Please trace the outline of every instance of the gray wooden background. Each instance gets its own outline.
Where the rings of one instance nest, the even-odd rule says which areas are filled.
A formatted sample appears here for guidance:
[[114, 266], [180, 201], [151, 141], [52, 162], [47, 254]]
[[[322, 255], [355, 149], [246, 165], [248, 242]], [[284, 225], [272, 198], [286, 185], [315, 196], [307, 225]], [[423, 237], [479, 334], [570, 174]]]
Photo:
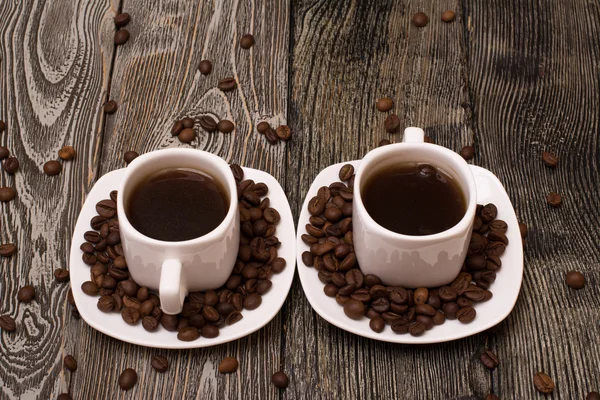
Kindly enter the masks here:
[[[594, 0], [422, 0], [418, 1], [364, 0], [1, 0], [0, 5], [0, 117], [8, 126], [0, 141], [18, 157], [21, 167], [14, 177], [1, 173], [0, 185], [16, 187], [18, 198], [0, 205], [1, 243], [17, 242], [18, 255], [0, 261], [0, 314], [10, 314], [20, 323], [16, 334], [0, 333], [0, 398], [53, 399], [67, 390], [76, 399], [482, 399], [492, 391], [504, 399], [541, 399], [532, 386], [534, 372], [546, 371], [558, 385], [551, 399], [581, 399], [591, 390], [600, 390], [600, 211], [599, 181], [600, 149], [600, 3]], [[71, 233], [86, 194], [100, 175], [123, 165], [122, 154], [129, 149], [141, 152], [182, 145], [168, 133], [176, 118], [209, 114], [234, 120], [238, 130], [230, 135], [201, 135], [191, 146], [214, 152], [231, 162], [265, 170], [283, 182], [296, 216], [306, 191], [319, 170], [333, 163], [360, 158], [383, 138], [402, 139], [383, 130], [384, 114], [377, 112], [373, 103], [381, 96], [393, 97], [403, 126], [422, 126], [438, 143], [457, 151], [467, 143], [476, 146], [475, 164], [488, 168], [504, 182], [520, 219], [529, 224], [523, 288], [517, 306], [496, 335], [481, 334], [451, 343], [428, 346], [394, 345], [361, 338], [331, 326], [312, 311], [297, 279], [281, 312], [264, 329], [234, 343], [190, 351], [159, 351], [126, 344], [101, 334], [71, 316], [66, 301], [68, 286], [54, 283], [52, 271], [67, 266]], [[255, 130], [260, 120], [291, 125], [293, 140], [272, 147]], [[56, 178], [43, 175], [42, 167], [64, 145], [74, 145], [78, 155]], [[120, 9], [131, 14], [129, 43], [113, 47], [114, 17]], [[137, 369], [140, 379], [132, 391], [122, 392], [115, 381], [125, 367]], [[567, 270], [583, 270], [588, 286], [577, 293], [563, 283]], [[477, 358], [485, 347], [497, 351], [501, 366], [489, 373]], [[240, 359], [239, 372], [228, 376], [218, 374], [216, 366], [225, 355]], [[282, 367], [290, 377], [290, 388], [280, 393], [270, 382], [271, 374]], [[15, 301], [19, 287], [32, 283], [37, 289], [37, 300], [26, 305]], [[172, 364], [167, 374], [157, 374], [149, 367], [152, 355], [165, 354]], [[241, 82], [238, 90], [224, 94], [215, 88], [218, 79], [232, 75]], [[555, 170], [544, 167], [539, 156], [544, 149], [558, 153], [561, 162]], [[564, 205], [552, 210], [544, 202], [549, 190], [563, 193]], [[427, 28], [412, 27], [411, 16], [420, 10], [431, 16]], [[62, 356], [71, 353], [79, 361], [79, 369], [72, 374], [62, 367]], [[236, 44], [243, 33], [252, 33], [258, 43], [248, 52]], [[203, 57], [213, 60], [213, 74], [204, 78], [195, 68]], [[100, 108], [108, 98], [120, 104], [116, 114], [105, 117]], [[439, 20], [446, 8], [457, 12], [457, 20], [449, 25]]]

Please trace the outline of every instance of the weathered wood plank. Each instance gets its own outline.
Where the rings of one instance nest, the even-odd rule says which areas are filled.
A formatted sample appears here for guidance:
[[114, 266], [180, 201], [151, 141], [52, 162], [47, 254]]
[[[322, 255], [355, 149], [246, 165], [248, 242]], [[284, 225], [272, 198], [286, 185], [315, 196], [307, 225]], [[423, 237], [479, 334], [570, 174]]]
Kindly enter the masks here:
[[[0, 134], [0, 140], [20, 161], [20, 169], [13, 177], [2, 171], [0, 180], [3, 186], [14, 186], [19, 196], [11, 202], [1, 204], [1, 241], [17, 243], [18, 253], [11, 258], [2, 258], [0, 265], [0, 313], [12, 315], [18, 322], [17, 333], [0, 333], [0, 398], [54, 398], [68, 388], [70, 377], [62, 368], [62, 357], [77, 347], [75, 340], [79, 333], [78, 323], [72, 325], [66, 304], [67, 284], [57, 284], [53, 277], [53, 269], [67, 266], [71, 233], [85, 194], [94, 181], [100, 161], [102, 115], [98, 111], [107, 90], [112, 56], [112, 20], [111, 1], [63, 0], [41, 2], [27, 1], [0, 1], [0, 118], [7, 123], [6, 133]], [[57, 151], [64, 145], [73, 145], [78, 153], [75, 161], [64, 163], [63, 173], [54, 177], [44, 176], [42, 168], [46, 161], [57, 158]], [[28, 304], [18, 303], [16, 297], [18, 289], [27, 283], [37, 288], [36, 300]]]
[[[266, 118], [274, 127], [286, 121], [287, 103], [288, 22], [289, 10], [288, 1], [248, 1], [224, 0], [210, 1], [170, 0], [148, 2], [144, 0], [125, 0], [122, 9], [132, 15], [132, 21], [126, 28], [132, 33], [129, 42], [118, 48], [109, 96], [119, 104], [119, 111], [107, 119], [102, 158], [102, 172], [125, 166], [121, 155], [130, 149], [142, 153], [166, 147], [184, 146], [170, 134], [171, 125], [178, 119], [188, 116], [197, 119], [203, 115], [229, 119], [237, 123], [237, 130], [230, 134], [207, 134], [198, 127], [199, 138], [191, 146], [215, 153], [230, 161], [267, 171], [283, 182], [286, 165], [286, 145], [271, 146], [256, 131], [256, 123]], [[282, 318], [278, 315], [272, 322], [255, 334], [230, 344], [193, 351], [159, 351], [126, 344], [109, 338], [88, 327], [83, 328], [79, 339], [81, 365], [74, 382], [73, 393], [81, 398], [266, 399], [278, 398], [278, 393], [269, 381], [280, 359]], [[140, 378], [135, 388], [125, 394], [117, 387], [117, 377], [127, 366], [136, 369]], [[227, 376], [217, 373], [218, 362], [226, 356], [236, 356], [241, 363], [237, 374]], [[151, 356], [164, 353], [172, 365], [166, 374], [157, 374], [150, 366]], [[216, 88], [218, 80], [227, 77], [236, 77], [240, 89], [225, 93]], [[244, 33], [253, 33], [257, 44], [250, 50], [242, 50], [237, 43]], [[213, 73], [204, 77], [197, 70], [198, 62], [205, 58], [213, 62]]]
[[[319, 171], [332, 163], [360, 158], [384, 137], [399, 142], [402, 134], [388, 135], [382, 126], [387, 115], [376, 110], [375, 103], [378, 98], [388, 96], [396, 101], [395, 111], [405, 126], [421, 126], [440, 144], [456, 150], [473, 141], [469, 116], [462, 104], [468, 102], [466, 55], [460, 6], [457, 1], [428, 1], [412, 4], [388, 1], [367, 2], [355, 1], [297, 1], [293, 8], [293, 59], [291, 77], [290, 122], [294, 131], [301, 134], [290, 146], [291, 157], [286, 189], [297, 214], [310, 184]], [[290, 372], [292, 382], [284, 398], [398, 398], [409, 399], [438, 398], [471, 398], [486, 396], [491, 387], [491, 376], [480, 364], [476, 356], [487, 340], [483, 334], [452, 343], [428, 347], [400, 346], [364, 339], [333, 327], [313, 312], [297, 282], [285, 308], [286, 370]], [[419, 10], [430, 15], [430, 24], [421, 30], [411, 25], [411, 18]], [[439, 18], [447, 8], [458, 13], [456, 22], [446, 25]]]
[[[465, 6], [468, 17], [469, 73], [474, 111], [477, 152], [476, 162], [498, 175], [507, 188], [518, 214], [531, 227], [526, 249], [524, 284], [516, 307], [493, 342], [502, 363], [493, 374], [494, 387], [501, 398], [534, 398], [538, 396], [532, 384], [533, 374], [542, 370], [554, 378], [557, 387], [553, 398], [584, 398], [587, 392], [600, 389], [600, 325], [600, 263], [600, 251], [597, 245], [597, 233], [600, 229], [598, 188], [600, 155], [598, 136], [600, 120], [600, 5], [596, 2], [561, 0], [552, 2], [514, 1], [491, 4], [466, 0]], [[586, 275], [588, 286], [580, 291], [571, 290], [564, 282], [565, 272], [578, 269]], [[564, 204], [560, 209], [552, 209], [545, 204], [545, 195], [552, 190], [563, 194]], [[549, 169], [540, 161], [543, 150], [554, 152], [561, 158], [557, 169]]]

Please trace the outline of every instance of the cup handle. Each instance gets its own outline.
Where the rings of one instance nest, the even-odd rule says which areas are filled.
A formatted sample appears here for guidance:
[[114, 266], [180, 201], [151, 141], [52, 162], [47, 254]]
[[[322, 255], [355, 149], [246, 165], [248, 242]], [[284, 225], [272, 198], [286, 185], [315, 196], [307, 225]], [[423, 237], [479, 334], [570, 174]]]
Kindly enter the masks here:
[[184, 299], [187, 294], [187, 290], [182, 285], [182, 265], [180, 261], [176, 259], [168, 259], [163, 262], [161, 269], [161, 273], [159, 287], [159, 294], [162, 311], [167, 314], [177, 314], [181, 312]]
[[409, 127], [404, 130], [403, 141], [403, 142], [408, 143], [423, 143], [424, 141], [424, 130], [420, 128], [416, 127]]

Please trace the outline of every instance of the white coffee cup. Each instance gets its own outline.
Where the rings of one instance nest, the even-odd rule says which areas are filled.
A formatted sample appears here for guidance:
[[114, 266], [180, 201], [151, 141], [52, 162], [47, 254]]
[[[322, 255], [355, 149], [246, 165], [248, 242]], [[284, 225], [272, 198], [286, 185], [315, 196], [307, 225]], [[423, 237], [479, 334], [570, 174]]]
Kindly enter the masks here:
[[[459, 273], [466, 257], [476, 210], [476, 188], [473, 174], [465, 160], [455, 152], [440, 146], [424, 142], [424, 134], [423, 129], [413, 127], [405, 129], [403, 143], [383, 146], [373, 150], [364, 157], [356, 171], [353, 195], [353, 240], [356, 257], [363, 273], [377, 275], [384, 284], [409, 288], [442, 286], [451, 282]], [[361, 192], [369, 178], [380, 171], [393, 165], [406, 163], [428, 163], [440, 169], [454, 179], [464, 194], [467, 205], [465, 215], [455, 226], [443, 232], [422, 236], [413, 236], [396, 233], [381, 226], [369, 215], [362, 201]]]
[[[204, 151], [192, 149], [167, 149], [150, 152], [138, 157], [130, 163], [120, 184], [117, 201], [120, 235], [126, 261], [131, 277], [140, 285], [159, 291], [162, 311], [168, 314], [176, 314], [181, 311], [184, 299], [189, 292], [200, 291], [217, 288], [224, 284], [230, 275], [237, 257], [240, 233], [240, 226], [236, 183], [228, 164], [222, 158]], [[127, 217], [125, 207], [132, 192], [140, 181], [152, 174], [162, 170], [174, 168], [194, 169], [209, 175], [222, 184], [228, 198], [229, 209], [224, 219], [217, 228], [203, 236], [189, 240], [174, 242], [157, 240], [144, 235], [132, 226]]]

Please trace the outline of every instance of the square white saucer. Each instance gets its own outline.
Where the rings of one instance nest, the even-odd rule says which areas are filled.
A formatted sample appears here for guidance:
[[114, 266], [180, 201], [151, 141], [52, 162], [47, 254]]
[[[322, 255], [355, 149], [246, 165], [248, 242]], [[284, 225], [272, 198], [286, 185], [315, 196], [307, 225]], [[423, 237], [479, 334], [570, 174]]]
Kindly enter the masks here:
[[176, 332], [169, 332], [160, 326], [156, 332], [148, 332], [140, 324], [133, 326], [126, 324], [119, 313], [103, 313], [97, 307], [98, 296], [93, 297], [82, 293], [81, 286], [83, 282], [90, 280], [90, 267], [83, 263], [80, 247], [85, 232], [91, 230], [90, 219], [96, 215], [95, 205], [98, 201], [108, 198], [111, 191], [118, 189], [125, 170], [121, 169], [110, 172], [100, 178], [89, 193], [78, 218], [73, 235], [70, 257], [70, 279], [74, 298], [80, 315], [89, 325], [97, 330], [122, 341], [147, 347], [177, 349], [196, 348], [212, 346], [235, 340], [255, 332], [273, 319], [284, 303], [293, 281], [296, 257], [294, 221], [287, 198], [281, 186], [273, 176], [265, 172], [249, 168], [244, 168], [244, 178], [265, 183], [269, 189], [268, 195], [272, 207], [280, 213], [281, 219], [276, 228], [276, 235], [281, 243], [277, 254], [286, 260], [286, 267], [281, 273], [272, 275], [272, 287], [262, 298], [262, 304], [256, 309], [251, 311], [247, 310], [242, 311], [243, 318], [235, 324], [221, 328], [219, 336], [213, 339], [201, 338], [191, 342], [178, 341]]
[[503, 186], [495, 175], [483, 168], [471, 165], [477, 187], [477, 204], [495, 203], [498, 210], [497, 218], [505, 221], [509, 228], [506, 234], [509, 240], [505, 253], [501, 256], [502, 267], [490, 289], [493, 293], [493, 299], [483, 303], [477, 303], [474, 307], [478, 314], [470, 324], [463, 324], [456, 320], [447, 320], [442, 326], [436, 326], [419, 337], [414, 337], [409, 334], [395, 334], [387, 324], [383, 332], [377, 333], [369, 328], [369, 319], [365, 317], [360, 320], [352, 320], [345, 315], [341, 306], [332, 298], [326, 296], [323, 290], [324, 285], [318, 278], [317, 271], [312, 267], [305, 266], [302, 260], [302, 253], [310, 248], [301, 239], [301, 235], [305, 233], [305, 225], [309, 223], [308, 203], [312, 197], [316, 196], [319, 188], [339, 181], [338, 174], [341, 167], [348, 163], [357, 168], [361, 160], [350, 161], [350, 162], [335, 164], [321, 171], [312, 184], [306, 196], [298, 222], [297, 245], [296, 249], [299, 276], [305, 294], [314, 310], [323, 318], [332, 324], [351, 333], [377, 340], [396, 343], [415, 344], [426, 344], [450, 341], [470, 336], [483, 331], [494, 326], [506, 318], [514, 307], [520, 291], [523, 273], [523, 250], [518, 223], [512, 204]]

